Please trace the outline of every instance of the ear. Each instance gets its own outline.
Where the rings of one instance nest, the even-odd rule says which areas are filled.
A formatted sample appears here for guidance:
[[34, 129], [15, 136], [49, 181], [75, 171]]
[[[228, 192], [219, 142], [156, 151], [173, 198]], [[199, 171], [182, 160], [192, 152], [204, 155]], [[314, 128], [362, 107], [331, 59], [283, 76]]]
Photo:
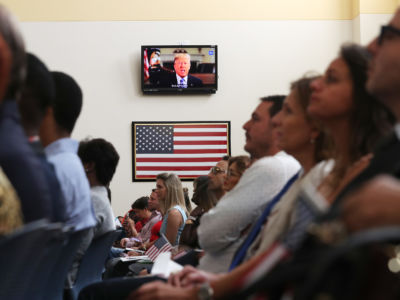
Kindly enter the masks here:
[[93, 162], [89, 162], [87, 163], [83, 163], [84, 168], [86, 173], [91, 172], [93, 172], [95, 169], [95, 163]]

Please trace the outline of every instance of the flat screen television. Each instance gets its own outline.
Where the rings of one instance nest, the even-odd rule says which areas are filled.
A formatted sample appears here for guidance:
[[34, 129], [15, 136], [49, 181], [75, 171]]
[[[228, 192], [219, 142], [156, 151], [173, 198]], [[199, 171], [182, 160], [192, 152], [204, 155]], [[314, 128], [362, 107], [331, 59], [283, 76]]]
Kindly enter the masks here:
[[142, 90], [144, 94], [161, 93], [185, 94], [190, 93], [196, 94], [205, 93], [215, 93], [217, 89], [218, 76], [217, 69], [217, 45], [192, 45], [190, 46], [162, 45], [141, 46], [141, 78]]

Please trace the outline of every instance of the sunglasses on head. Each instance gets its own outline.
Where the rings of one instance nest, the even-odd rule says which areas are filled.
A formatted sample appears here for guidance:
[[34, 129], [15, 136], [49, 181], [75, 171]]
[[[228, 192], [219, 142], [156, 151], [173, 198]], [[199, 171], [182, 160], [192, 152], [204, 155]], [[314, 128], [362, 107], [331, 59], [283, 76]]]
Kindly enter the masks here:
[[217, 166], [215, 166], [211, 168], [210, 171], [212, 174], [216, 175], [220, 173], [226, 173], [226, 170], [223, 169]]
[[381, 26], [381, 30], [378, 39], [378, 44], [381, 45], [382, 45], [385, 40], [389, 40], [397, 36], [400, 36], [400, 29], [398, 29], [390, 25], [383, 25], [385, 26]]

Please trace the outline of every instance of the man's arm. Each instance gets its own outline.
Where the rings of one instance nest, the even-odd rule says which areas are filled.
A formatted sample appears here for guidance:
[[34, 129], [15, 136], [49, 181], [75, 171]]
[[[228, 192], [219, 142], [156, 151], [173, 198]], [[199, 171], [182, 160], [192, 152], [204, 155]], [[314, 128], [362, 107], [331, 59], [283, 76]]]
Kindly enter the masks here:
[[257, 162], [249, 169], [245, 173], [235, 188], [223, 197], [214, 208], [202, 216], [198, 230], [199, 241], [201, 246], [207, 251], [218, 252], [239, 238], [243, 230], [257, 218], [262, 211], [262, 209], [283, 186], [286, 182], [293, 174], [286, 174], [286, 170], [280, 160], [272, 157], [262, 163]]

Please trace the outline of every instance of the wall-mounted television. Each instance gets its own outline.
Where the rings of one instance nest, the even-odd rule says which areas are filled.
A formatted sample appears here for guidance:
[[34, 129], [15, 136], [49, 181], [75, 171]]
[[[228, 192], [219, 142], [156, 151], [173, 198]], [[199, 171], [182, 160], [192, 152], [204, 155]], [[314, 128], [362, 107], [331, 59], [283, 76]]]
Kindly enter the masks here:
[[193, 45], [189, 46], [165, 45], [150, 45], [141, 47], [141, 76], [142, 90], [144, 94], [159, 93], [172, 93], [176, 94], [187, 93], [199, 94], [200, 93], [215, 93], [217, 89], [218, 74], [217, 69], [217, 45]]

